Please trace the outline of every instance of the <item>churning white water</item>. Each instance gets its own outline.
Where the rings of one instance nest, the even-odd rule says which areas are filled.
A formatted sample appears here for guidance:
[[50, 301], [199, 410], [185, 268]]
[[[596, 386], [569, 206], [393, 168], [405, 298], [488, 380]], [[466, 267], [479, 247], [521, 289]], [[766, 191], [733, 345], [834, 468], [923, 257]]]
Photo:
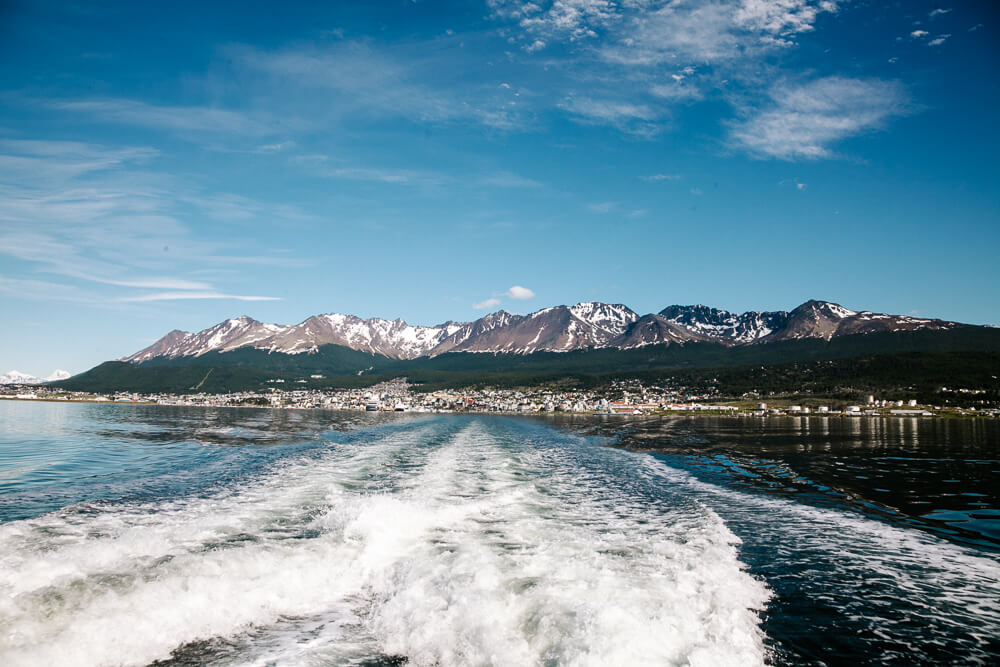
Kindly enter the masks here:
[[644, 457], [591, 445], [581, 438], [507, 420], [427, 420], [404, 421], [355, 439], [329, 435], [324, 451], [279, 463], [207, 492], [146, 502], [79, 505], [0, 527], [0, 665], [140, 665], [159, 660], [200, 664], [297, 665], [393, 663], [394, 658], [416, 665], [751, 665], [765, 662], [765, 648], [758, 615], [769, 597], [766, 585], [748, 574], [738, 559], [735, 536], [715, 513], [691, 495], [671, 490], [672, 481], [643, 471]]

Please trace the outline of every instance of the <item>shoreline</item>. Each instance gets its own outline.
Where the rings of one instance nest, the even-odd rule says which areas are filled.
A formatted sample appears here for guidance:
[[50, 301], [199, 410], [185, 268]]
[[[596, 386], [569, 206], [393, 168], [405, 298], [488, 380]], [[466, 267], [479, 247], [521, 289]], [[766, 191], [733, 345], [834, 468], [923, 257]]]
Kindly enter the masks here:
[[79, 404], [127, 406], [147, 406], [224, 409], [248, 409], [286, 411], [321, 411], [341, 413], [428, 415], [448, 414], [453, 415], [485, 415], [515, 417], [592, 417], [630, 419], [682, 417], [748, 419], [763, 421], [770, 419], [826, 419], [835, 418], [851, 420], [867, 418], [896, 419], [976, 419], [988, 421], [1000, 419], [999, 415], [958, 413], [941, 411], [929, 414], [875, 414], [836, 412], [783, 413], [759, 415], [728, 410], [701, 409], [685, 411], [650, 411], [639, 414], [623, 412], [568, 412], [564, 411], [544, 412], [513, 412], [462, 410], [406, 411], [386, 410], [369, 411], [360, 409], [263, 405], [230, 405], [166, 403], [151, 401], [122, 401], [83, 399], [39, 398], [20, 398], [12, 396], [0, 396], [0, 401], [32, 403]]

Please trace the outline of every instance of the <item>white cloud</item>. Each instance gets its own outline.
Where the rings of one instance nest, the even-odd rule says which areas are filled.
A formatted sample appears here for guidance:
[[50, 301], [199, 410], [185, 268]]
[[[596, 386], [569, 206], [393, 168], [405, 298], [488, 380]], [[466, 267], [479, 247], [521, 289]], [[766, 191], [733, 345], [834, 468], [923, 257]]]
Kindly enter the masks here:
[[556, 0], [544, 8], [535, 2], [516, 0], [487, 0], [496, 17], [517, 21], [520, 27], [530, 33], [555, 36], [573, 41], [597, 36], [597, 30], [604, 28], [621, 19], [620, 9], [615, 2], [608, 0]]
[[513, 23], [522, 31], [519, 37], [529, 52], [543, 48], [547, 42], [587, 43], [601, 37], [605, 43], [599, 49], [603, 58], [618, 63], [645, 65], [679, 59], [701, 63], [717, 62], [733, 58], [748, 49], [790, 46], [795, 36], [813, 30], [820, 14], [837, 12], [839, 3], [833, 0], [713, 0], [709, 2], [686, 2], [655, 0], [556, 0], [548, 4], [531, 0], [488, 0], [496, 19]]
[[713, 96], [730, 97], [748, 87], [759, 90], [773, 71], [765, 60], [769, 54], [795, 46], [800, 36], [816, 29], [824, 16], [839, 13], [842, 2], [831, 0], [543, 0], [488, 0], [494, 19], [503, 24], [498, 34], [528, 51], [561, 44], [562, 49], [549, 48], [546, 72], [566, 72], [563, 102], [556, 104], [580, 124], [609, 126], [627, 134], [652, 139], [670, 127], [671, 109]]
[[909, 37], [917, 39], [925, 37], [929, 34], [927, 31], [917, 29], [911, 32]]
[[943, 34], [932, 40], [928, 41], [928, 46], [938, 46], [943, 44], [951, 35], [949, 34]]
[[951, 12], [952, 10], [951, 8], [941, 9], [943, 8], [938, 8], [931, 11], [928, 16], [932, 18], [946, 14]]
[[753, 111], [749, 120], [731, 126], [730, 138], [733, 143], [759, 156], [790, 160], [830, 157], [832, 153], [830, 145], [842, 139], [881, 127], [887, 118], [905, 113], [907, 104], [907, 97], [900, 83], [874, 79], [866, 80], [837, 77], [827, 77], [799, 85], [787, 85], [776, 87], [771, 94], [773, 102], [769, 109]]
[[663, 62], [710, 63], [731, 59], [739, 53], [745, 34], [737, 21], [734, 4], [712, 3], [695, 6], [670, 4], [653, 11], [641, 11], [631, 17], [612, 44], [602, 49], [602, 57], [611, 62], [634, 65], [652, 65]]
[[677, 174], [658, 173], [650, 175], [641, 177], [644, 181], [653, 182], [678, 180], [682, 177]]
[[477, 310], [481, 310], [486, 309], [493, 308], [500, 305], [501, 301], [496, 298], [489, 298], [485, 300], [474, 304], [473, 303], [473, 308]]
[[797, 183], [796, 184], [796, 188], [801, 191], [803, 191], [807, 188], [807, 184], [799, 182]]
[[590, 204], [586, 207], [593, 213], [604, 214], [608, 213], [616, 207], [615, 202], [600, 202]]
[[516, 285], [510, 288], [505, 294], [507, 297], [517, 300], [527, 300], [536, 297], [535, 292], [530, 289]]
[[808, 0], [743, 0], [736, 16], [737, 23], [750, 29], [784, 36], [812, 31], [817, 17], [823, 12], [834, 13], [838, 10], [838, 2], [831, 1], [812, 2]]
[[195, 291], [191, 292], [166, 292], [119, 298], [119, 301], [128, 302], [147, 302], [171, 300], [187, 300], [220, 299], [246, 301], [274, 301], [281, 300], [281, 297], [261, 296], [255, 296], [233, 295], [210, 291]]

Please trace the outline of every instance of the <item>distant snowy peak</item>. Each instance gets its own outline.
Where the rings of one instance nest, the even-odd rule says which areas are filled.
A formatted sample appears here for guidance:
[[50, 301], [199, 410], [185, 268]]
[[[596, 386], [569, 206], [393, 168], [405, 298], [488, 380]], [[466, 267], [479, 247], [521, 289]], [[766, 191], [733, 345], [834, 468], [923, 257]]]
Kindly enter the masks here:
[[46, 378], [40, 378], [26, 374], [16, 370], [12, 370], [4, 374], [0, 375], [0, 385], [17, 384], [41, 384], [45, 382], [49, 382], [61, 380], [69, 378], [71, 374], [63, 370], [56, 370]]
[[313, 316], [296, 325], [264, 324], [246, 316], [228, 320], [197, 333], [174, 330], [150, 346], [122, 360], [139, 363], [158, 357], [174, 358], [250, 348], [285, 354], [313, 353], [322, 345], [335, 345], [401, 360], [457, 352], [529, 354], [538, 351], [561, 352], [590, 348], [630, 349], [650, 345], [710, 342], [730, 346], [750, 345], [797, 339], [831, 339], [837, 336], [923, 329], [948, 329], [959, 325], [953, 322], [853, 311], [831, 302], [810, 300], [791, 311], [750, 311], [738, 314], [701, 305], [667, 307], [659, 313], [640, 316], [625, 305], [590, 302], [546, 308], [524, 316], [500, 310], [469, 323], [449, 322], [433, 327], [411, 325], [402, 320], [368, 319], [336, 313]]
[[12, 370], [0, 376], [0, 384], [37, 384], [43, 381], [39, 378], [26, 374], [16, 370]]

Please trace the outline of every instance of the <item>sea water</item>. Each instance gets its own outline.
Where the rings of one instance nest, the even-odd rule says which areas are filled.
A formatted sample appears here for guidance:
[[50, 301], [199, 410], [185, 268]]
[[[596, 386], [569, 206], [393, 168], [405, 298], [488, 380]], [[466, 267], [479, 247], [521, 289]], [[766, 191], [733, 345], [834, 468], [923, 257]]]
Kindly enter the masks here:
[[[1000, 565], [990, 523], [998, 465], [995, 423], [972, 433], [925, 435], [921, 445], [880, 431], [852, 433], [850, 424], [803, 432], [801, 425], [735, 420], [567, 420], [459, 415], [424, 415], [0, 402], [0, 665], [676, 665], [993, 663], [1000, 654]], [[835, 458], [861, 442], [852, 473], [918, 469], [931, 454], [963, 461], [948, 472], [973, 507], [933, 499], [924, 517], [866, 497], [835, 474]]]

